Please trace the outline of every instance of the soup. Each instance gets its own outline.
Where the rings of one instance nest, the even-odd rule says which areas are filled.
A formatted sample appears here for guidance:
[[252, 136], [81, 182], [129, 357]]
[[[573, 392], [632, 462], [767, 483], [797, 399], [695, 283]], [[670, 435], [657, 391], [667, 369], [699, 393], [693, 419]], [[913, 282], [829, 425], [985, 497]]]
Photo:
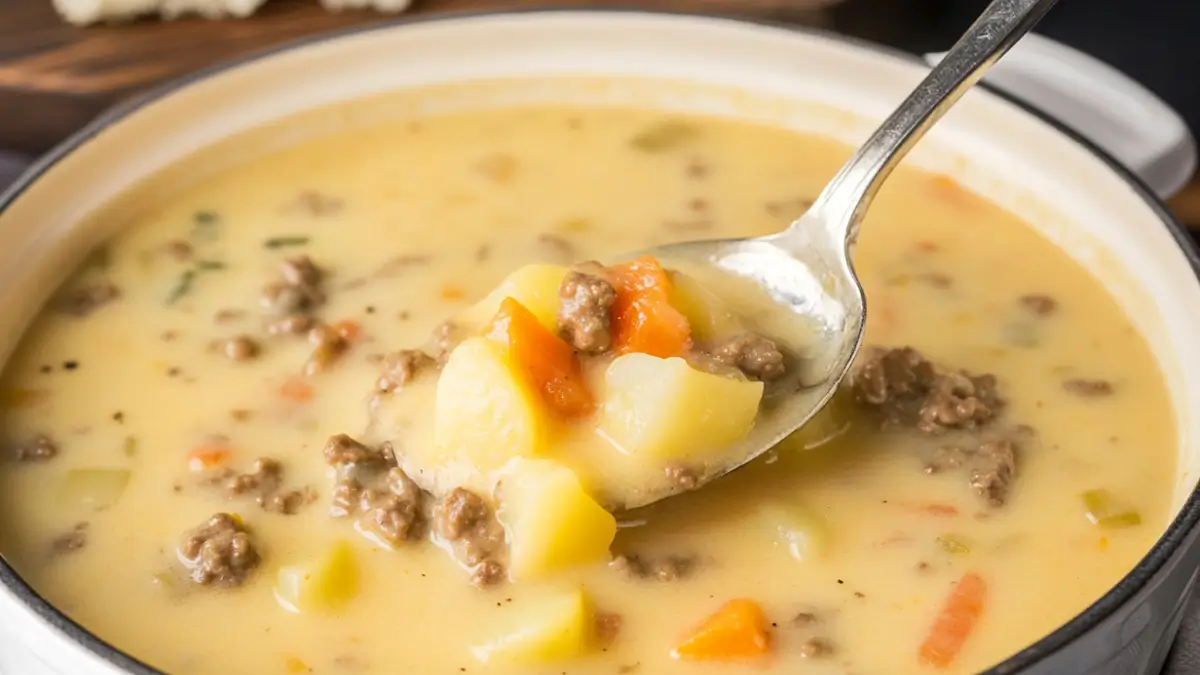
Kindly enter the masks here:
[[[876, 201], [854, 255], [870, 303], [866, 345], [850, 384], [821, 421], [761, 459], [696, 491], [613, 517], [586, 506], [569, 511], [583, 540], [613, 524], [612, 545], [543, 574], [512, 576], [512, 551], [487, 499], [426, 495], [394, 464], [419, 447], [444, 373], [438, 366], [440, 326], [469, 312], [505, 278], [531, 263], [560, 266], [677, 240], [770, 233], [801, 213], [849, 152], [841, 145], [775, 128], [638, 110], [539, 107], [471, 112], [397, 122], [315, 141], [239, 166], [147, 211], [70, 282], [32, 327], [3, 380], [3, 427], [9, 453], [0, 473], [0, 551], [46, 599], [106, 641], [169, 673], [240, 675], [279, 673], [594, 673], [791, 672], [833, 675], [979, 671], [1040, 638], [1099, 598], [1146, 553], [1167, 522], [1176, 442], [1168, 397], [1158, 366], [1142, 338], [1096, 280], [1016, 218], [941, 177], [901, 169]], [[593, 453], [609, 447], [602, 437], [580, 434]], [[555, 483], [586, 494], [590, 478]], [[558, 515], [551, 499], [530, 512]]]

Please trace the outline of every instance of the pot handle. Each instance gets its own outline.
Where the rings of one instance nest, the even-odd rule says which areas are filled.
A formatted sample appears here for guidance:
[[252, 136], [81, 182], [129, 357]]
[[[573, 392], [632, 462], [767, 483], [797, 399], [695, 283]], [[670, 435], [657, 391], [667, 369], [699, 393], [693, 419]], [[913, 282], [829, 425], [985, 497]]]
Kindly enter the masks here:
[[[1116, 69], [1093, 57], [1040, 35], [1028, 34], [987, 75], [986, 82], [1056, 118], [1105, 151], [1136, 174], [1161, 198], [1170, 197], [1187, 184], [1197, 166], [1197, 145], [1181, 117], [1153, 93]], [[936, 64], [944, 54], [932, 53], [924, 57], [929, 64]]]

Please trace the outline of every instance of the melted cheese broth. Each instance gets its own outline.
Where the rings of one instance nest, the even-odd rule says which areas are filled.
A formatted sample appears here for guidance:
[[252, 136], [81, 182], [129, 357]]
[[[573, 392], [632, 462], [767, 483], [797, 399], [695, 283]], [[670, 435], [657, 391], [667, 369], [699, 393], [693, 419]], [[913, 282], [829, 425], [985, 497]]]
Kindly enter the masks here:
[[[144, 213], [75, 284], [110, 279], [123, 295], [85, 318], [48, 312], [34, 325], [5, 374], [2, 433], [14, 445], [45, 432], [61, 447], [57, 458], [41, 463], [5, 462], [0, 470], [0, 551], [47, 600], [112, 644], [169, 673], [184, 675], [530, 673], [802, 673], [814, 675], [895, 675], [926, 672], [916, 654], [954, 583], [969, 571], [983, 576], [990, 590], [978, 624], [947, 673], [975, 673], [1039, 639], [1100, 597], [1147, 552], [1167, 523], [1176, 441], [1166, 387], [1146, 343], [1101, 286], [1063, 253], [1010, 214], [938, 177], [901, 169], [894, 175], [869, 216], [855, 255], [871, 305], [867, 344], [915, 347], [937, 363], [995, 375], [1008, 402], [1002, 422], [1033, 427], [1033, 440], [1021, 445], [1012, 494], [1004, 507], [987, 508], [960, 471], [927, 476], [920, 451], [937, 441], [881, 431], [864, 416], [843, 437], [814, 451], [786, 448], [691, 495], [661, 503], [626, 520], [613, 548], [647, 555], [684, 554], [700, 559], [690, 577], [670, 582], [631, 580], [602, 564], [565, 573], [561, 582], [581, 583], [600, 609], [622, 615], [621, 633], [606, 650], [580, 660], [530, 667], [478, 663], [469, 651], [539, 590], [532, 582], [477, 590], [443, 551], [423, 540], [387, 550], [327, 514], [333, 478], [321, 455], [327, 436], [364, 430], [367, 397], [379, 373], [371, 355], [424, 343], [433, 327], [480, 297], [521, 264], [603, 256], [686, 238], [769, 234], [796, 217], [849, 153], [843, 145], [778, 129], [705, 118], [687, 119], [697, 133], [676, 146], [648, 151], [630, 140], [664, 119], [651, 110], [533, 108], [476, 112], [379, 126], [302, 145], [230, 170]], [[297, 404], [277, 395], [312, 351], [303, 338], [267, 336], [258, 296], [283, 257], [304, 253], [331, 273], [322, 319], [358, 321], [363, 336], [336, 366], [312, 378], [313, 399]], [[244, 586], [229, 591], [170, 582], [179, 536], [219, 510], [240, 514], [252, 532], [264, 561]], [[278, 515], [196, 483], [185, 454], [213, 435], [227, 436], [240, 471], [261, 455], [282, 461], [286, 486], [312, 486], [319, 498], [292, 516]], [[735, 596], [757, 600], [772, 622], [772, 654], [763, 663], [702, 665], [672, 660], [668, 652], [686, 630]], [[272, 594], [276, 569], [317, 556], [337, 539], [348, 539], [360, 555], [361, 592], [331, 615], [285, 612]], [[767, 498], [798, 501], [825, 519], [830, 537], [825, 557], [796, 560], [757, 507]], [[97, 467], [127, 469], [131, 479], [115, 503], [99, 512], [62, 493], [68, 470]], [[1143, 518], [1138, 526], [1102, 531], [1086, 519], [1081, 492], [1106, 488]], [[242, 332], [262, 341], [258, 359], [235, 363], [210, 345]], [[1081, 397], [1062, 387], [1069, 377], [1113, 382], [1110, 396]], [[87, 521], [87, 546], [55, 555], [51, 541]], [[1059, 307], [1050, 317], [1034, 318], [1017, 299], [1029, 293], [1051, 296]], [[800, 647], [813, 636], [826, 640], [833, 652], [808, 659]], [[196, 250], [191, 262], [178, 262], [166, 249], [183, 239]], [[959, 515], [931, 515], [918, 506], [952, 505]], [[948, 535], [971, 544], [966, 552], [938, 546]], [[217, 263], [182, 281], [197, 259]], [[792, 618], [806, 611], [818, 620], [797, 625]]]

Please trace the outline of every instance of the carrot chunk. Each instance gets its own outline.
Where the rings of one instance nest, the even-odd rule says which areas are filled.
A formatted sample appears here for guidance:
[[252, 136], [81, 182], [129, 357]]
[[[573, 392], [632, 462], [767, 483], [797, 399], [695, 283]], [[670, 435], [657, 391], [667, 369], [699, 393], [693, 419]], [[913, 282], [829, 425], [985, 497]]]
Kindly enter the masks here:
[[733, 661], [757, 658], [768, 653], [770, 641], [766, 618], [761, 609], [755, 602], [747, 599], [734, 599], [729, 601], [689, 633], [671, 652], [672, 658], [702, 661]]
[[983, 610], [987, 595], [987, 584], [979, 574], [971, 572], [964, 575], [957, 583], [945, 602], [919, 651], [919, 661], [923, 664], [941, 668], [948, 667], [954, 660], [973, 631]]
[[685, 316], [669, 304], [670, 280], [661, 264], [653, 257], [645, 256], [626, 264], [609, 268], [609, 275], [617, 294], [611, 310], [611, 325], [615, 350], [619, 353], [640, 352], [663, 358], [683, 355], [690, 343], [690, 327]]
[[353, 320], [348, 319], [337, 322], [333, 327], [335, 333], [345, 341], [351, 343], [355, 342], [361, 335], [362, 329], [360, 324]]
[[314, 394], [312, 386], [299, 377], [286, 379], [277, 391], [281, 397], [290, 401], [299, 403], [311, 400]]
[[190, 450], [187, 454], [188, 467], [190, 471], [199, 472], [218, 467], [228, 461], [232, 455], [232, 450], [227, 446], [215, 444], [205, 444]]
[[466, 291], [460, 286], [453, 283], [448, 283], [441, 288], [440, 294], [443, 299], [452, 301], [463, 300], [466, 296]]
[[487, 332], [488, 337], [504, 345], [513, 361], [550, 408], [564, 417], [575, 417], [589, 413], [594, 409], [594, 400], [586, 385], [577, 356], [570, 345], [544, 327], [532, 312], [513, 298], [507, 297], [501, 302], [499, 311], [493, 319]]

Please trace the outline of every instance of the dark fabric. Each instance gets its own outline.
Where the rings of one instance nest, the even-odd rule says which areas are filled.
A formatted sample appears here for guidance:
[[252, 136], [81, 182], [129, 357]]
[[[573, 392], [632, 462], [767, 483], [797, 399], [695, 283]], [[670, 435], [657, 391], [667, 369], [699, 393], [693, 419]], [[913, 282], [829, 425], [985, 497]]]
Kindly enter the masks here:
[[[1034, 30], [1039, 33], [1087, 53], [1122, 71], [1158, 95], [1184, 118], [1194, 136], [1200, 137], [1200, 29], [1200, 0], [1061, 0]], [[922, 51], [948, 48], [988, 4], [987, 0], [931, 0], [932, 4], [925, 9], [931, 18], [930, 28], [924, 37], [914, 37]]]

